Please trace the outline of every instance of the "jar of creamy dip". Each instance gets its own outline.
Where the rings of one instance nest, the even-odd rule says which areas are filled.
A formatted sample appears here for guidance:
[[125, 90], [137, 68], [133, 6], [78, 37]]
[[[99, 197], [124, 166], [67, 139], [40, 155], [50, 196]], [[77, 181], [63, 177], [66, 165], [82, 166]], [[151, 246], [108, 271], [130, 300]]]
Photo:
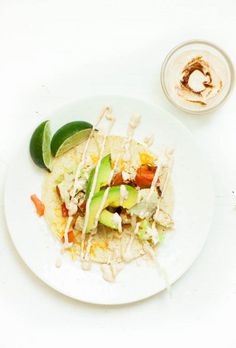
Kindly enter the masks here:
[[233, 65], [227, 55], [220, 49], [214, 45], [204, 41], [188, 41], [174, 48], [167, 56], [163, 64], [161, 72], [161, 82], [164, 93], [172, 103], [185, 111], [193, 113], [201, 113], [211, 111], [217, 107], [224, 101], [231, 91], [234, 75]]

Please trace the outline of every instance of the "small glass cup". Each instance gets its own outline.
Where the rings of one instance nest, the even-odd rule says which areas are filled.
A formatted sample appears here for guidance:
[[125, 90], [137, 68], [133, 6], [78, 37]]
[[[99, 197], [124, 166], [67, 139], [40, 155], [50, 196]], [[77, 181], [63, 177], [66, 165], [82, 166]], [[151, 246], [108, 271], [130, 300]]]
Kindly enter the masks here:
[[[164, 93], [170, 102], [177, 107], [182, 110], [189, 113], [198, 114], [209, 112], [214, 110], [220, 106], [226, 99], [231, 92], [234, 80], [234, 69], [231, 61], [224, 51], [210, 42], [198, 40], [193, 40], [184, 42], [171, 50], [166, 57], [162, 65], [161, 72], [161, 83]], [[182, 59], [180, 58], [188, 55], [190, 60], [195, 56], [199, 55], [200, 52], [205, 52], [218, 61], [216, 62], [222, 66], [222, 74], [226, 74], [222, 79], [224, 80], [222, 89], [213, 97], [209, 101], [207, 105], [203, 105], [199, 103], [192, 103], [182, 99], [177, 95], [177, 91], [174, 85], [178, 82], [174, 79], [172, 82], [170, 77], [174, 75], [173, 71], [177, 69], [181, 70], [181, 65], [177, 58]], [[186, 66], [183, 62], [182, 69]], [[174, 69], [174, 63], [176, 63], [176, 69]]]

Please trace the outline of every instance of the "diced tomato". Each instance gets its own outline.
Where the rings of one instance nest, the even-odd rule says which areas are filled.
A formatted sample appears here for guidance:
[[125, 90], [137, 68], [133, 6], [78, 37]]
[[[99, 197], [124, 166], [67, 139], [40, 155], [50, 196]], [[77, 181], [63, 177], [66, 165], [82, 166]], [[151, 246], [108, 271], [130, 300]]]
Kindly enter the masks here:
[[31, 195], [31, 199], [35, 206], [37, 214], [39, 215], [37, 216], [43, 216], [44, 214], [45, 207], [41, 200], [38, 198], [36, 194], [32, 194], [34, 195]]
[[120, 173], [117, 173], [114, 177], [112, 181], [111, 186], [116, 186], [120, 185], [125, 184], [125, 180], [124, 182], [123, 177], [121, 171]]
[[[73, 232], [74, 231], [69, 231], [68, 234], [68, 242], [70, 243], [74, 243], [76, 241], [75, 236]], [[62, 243], [66, 242], [65, 241], [64, 235], [62, 238]]]
[[62, 203], [61, 206], [62, 216], [64, 217], [68, 217], [69, 216], [68, 212], [68, 208], [67, 210], [65, 203]]
[[157, 167], [147, 165], [143, 165], [137, 169], [135, 180], [136, 185], [140, 187], [141, 188], [150, 188], [156, 171], [157, 169]]

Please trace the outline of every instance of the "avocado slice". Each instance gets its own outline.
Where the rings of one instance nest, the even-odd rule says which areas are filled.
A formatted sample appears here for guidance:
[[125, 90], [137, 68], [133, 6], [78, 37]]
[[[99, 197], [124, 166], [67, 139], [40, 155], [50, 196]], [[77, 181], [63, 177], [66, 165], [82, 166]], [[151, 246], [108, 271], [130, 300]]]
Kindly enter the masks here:
[[[111, 154], [109, 154], [102, 158], [99, 168], [96, 185], [95, 189], [94, 194], [98, 192], [99, 191], [101, 187], [108, 185], [108, 183], [111, 173], [112, 169], [111, 164]], [[96, 167], [91, 170], [88, 181], [86, 192], [86, 198], [87, 200], [91, 191], [94, 177]]]
[[[119, 218], [121, 222], [121, 217], [117, 214], [119, 213], [112, 213], [106, 209], [104, 209], [101, 213], [99, 218], [99, 222], [104, 225], [113, 229], [118, 230], [119, 228], [119, 222], [117, 221]], [[118, 219], [116, 218], [115, 220], [115, 215], [117, 215]]]
[[[125, 208], [129, 209], [137, 203], [137, 199], [138, 193], [134, 188], [128, 185], [123, 185], [127, 192], [127, 197], [121, 203], [120, 194], [121, 186], [114, 186], [110, 188], [105, 202], [103, 207], [105, 208], [109, 206], [113, 207], [117, 207], [121, 206]], [[91, 201], [89, 209], [89, 214], [88, 223], [87, 227], [86, 232], [90, 232], [92, 229], [96, 227], [95, 224], [96, 215], [99, 210], [101, 206], [105, 190], [101, 190], [94, 195]], [[105, 210], [103, 210], [99, 218], [99, 222], [111, 228], [118, 229], [118, 225], [115, 222], [113, 218], [115, 215]]]

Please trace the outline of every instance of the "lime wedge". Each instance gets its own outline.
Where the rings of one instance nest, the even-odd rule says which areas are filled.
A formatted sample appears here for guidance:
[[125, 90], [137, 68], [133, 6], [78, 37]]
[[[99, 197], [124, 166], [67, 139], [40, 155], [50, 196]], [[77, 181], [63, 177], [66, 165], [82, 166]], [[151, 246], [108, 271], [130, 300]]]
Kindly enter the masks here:
[[37, 127], [33, 133], [33, 134], [30, 141], [30, 151], [31, 157], [35, 164], [40, 167], [48, 170], [51, 171], [51, 161], [52, 163], [50, 142], [51, 136], [50, 129], [50, 125], [49, 121], [44, 121]]
[[57, 157], [63, 154], [86, 140], [89, 136], [91, 132], [92, 126], [90, 123], [83, 121], [75, 121], [67, 124], [61, 127], [54, 135], [51, 142], [51, 149], [53, 156]]

